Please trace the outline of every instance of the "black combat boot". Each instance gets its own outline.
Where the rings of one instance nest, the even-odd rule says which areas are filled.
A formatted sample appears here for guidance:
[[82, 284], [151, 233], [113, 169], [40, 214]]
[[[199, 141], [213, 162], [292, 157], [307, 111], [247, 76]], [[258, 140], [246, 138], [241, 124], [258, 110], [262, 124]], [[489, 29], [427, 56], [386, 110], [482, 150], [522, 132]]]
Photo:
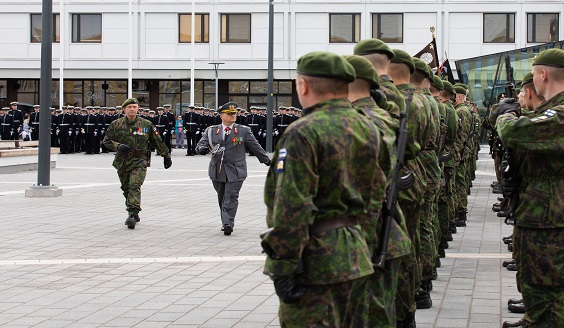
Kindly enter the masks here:
[[130, 214], [126, 220], [125, 223], [125, 225], [127, 225], [129, 229], [134, 229], [136, 224], [136, 222], [134, 214]]
[[138, 214], [135, 214], [133, 215], [135, 220], [137, 223], [140, 222], [140, 218]]
[[524, 320], [522, 319], [520, 320], [515, 322], [511, 322], [507, 321], [503, 322], [502, 327], [503, 328], [511, 328], [515, 327], [522, 328], [527, 328], [528, 326]]
[[421, 285], [417, 296], [416, 297], [416, 308], [419, 309], [427, 309], [431, 307], [432, 307], [432, 301], [430, 296], [429, 285], [430, 280], [426, 281], [423, 281]]
[[456, 234], [457, 233], [457, 229], [456, 225], [452, 224], [454, 225], [452, 225], [449, 227], [449, 231], [453, 234]]
[[440, 257], [437, 257], [435, 260], [435, 268], [441, 267], [441, 264]]
[[441, 243], [438, 248], [438, 252], [439, 258], [444, 258], [446, 257], [446, 253], [444, 248]]
[[524, 313], [526, 312], [526, 308], [524, 304], [522, 303], [514, 303], [508, 305], [508, 310], [513, 313]]
[[463, 210], [459, 210], [457, 219], [455, 222], [455, 226], [458, 227], [465, 227], [466, 225], [466, 219], [467, 221], [466, 215], [467, 211], [465, 209]]
[[453, 241], [453, 236], [451, 231], [448, 231], [446, 237], [446, 241]]

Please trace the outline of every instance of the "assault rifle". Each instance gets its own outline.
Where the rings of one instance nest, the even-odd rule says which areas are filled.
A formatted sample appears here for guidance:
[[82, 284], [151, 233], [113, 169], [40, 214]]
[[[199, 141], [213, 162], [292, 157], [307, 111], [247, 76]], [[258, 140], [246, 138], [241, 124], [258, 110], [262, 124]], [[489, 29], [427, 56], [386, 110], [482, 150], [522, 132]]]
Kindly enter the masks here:
[[406, 101], [406, 108], [404, 113], [400, 113], [400, 122], [399, 133], [397, 139], [397, 156], [395, 168], [392, 180], [387, 190], [385, 205], [383, 209], [383, 216], [384, 220], [382, 224], [382, 229], [379, 238], [379, 243], [378, 247], [379, 253], [374, 263], [376, 267], [384, 268], [387, 253], [389, 237], [391, 227], [391, 223], [397, 215], [396, 210], [399, 190], [408, 190], [414, 183], [414, 178], [411, 172], [401, 178], [400, 174], [405, 165], [405, 152], [408, 138], [407, 123], [409, 116], [409, 112], [413, 96], [414, 89], [408, 89], [408, 93]]

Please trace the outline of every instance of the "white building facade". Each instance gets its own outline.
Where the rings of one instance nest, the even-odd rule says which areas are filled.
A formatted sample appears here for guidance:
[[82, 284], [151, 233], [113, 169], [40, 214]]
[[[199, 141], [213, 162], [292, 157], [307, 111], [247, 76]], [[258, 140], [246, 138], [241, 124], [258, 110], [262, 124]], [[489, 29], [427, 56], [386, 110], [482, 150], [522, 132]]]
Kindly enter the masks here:
[[[53, 106], [59, 106], [59, 79], [62, 65], [65, 104], [111, 106], [119, 105], [127, 96], [128, 67], [132, 66], [133, 94], [146, 106], [153, 108], [164, 103], [173, 103], [178, 111], [190, 103], [215, 108], [215, 72], [211, 62], [219, 62], [219, 103], [235, 100], [243, 107], [266, 104], [266, 89], [268, 58], [269, 1], [225, 0], [195, 1], [194, 5], [188, 1], [144, 0], [62, 0], [53, 2], [54, 25], [53, 32]], [[503, 1], [431, 0], [360, 1], [356, 0], [274, 0], [274, 54], [275, 106], [286, 105], [299, 106], [294, 90], [295, 66], [299, 56], [312, 51], [330, 51], [340, 54], [352, 54], [354, 45], [360, 40], [374, 37], [383, 39], [391, 46], [415, 54], [433, 39], [429, 27], [434, 26], [439, 58], [448, 57], [453, 68], [456, 60], [520, 48], [562, 39], [563, 27], [564, 0], [507, 0]], [[33, 0], [2, 0], [0, 4], [0, 107], [14, 100], [27, 104], [39, 103], [41, 19], [42, 2]], [[192, 63], [194, 67], [194, 100], [190, 96]], [[194, 43], [192, 43], [191, 22], [193, 7], [195, 14]]]

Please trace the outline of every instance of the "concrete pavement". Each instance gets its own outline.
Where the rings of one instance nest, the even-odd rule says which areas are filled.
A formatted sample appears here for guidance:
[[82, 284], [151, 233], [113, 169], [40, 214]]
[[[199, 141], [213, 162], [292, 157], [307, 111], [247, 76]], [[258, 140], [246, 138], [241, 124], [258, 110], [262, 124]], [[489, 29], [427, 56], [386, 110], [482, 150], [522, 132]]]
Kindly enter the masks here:
[[[185, 150], [173, 150], [173, 167], [164, 171], [161, 157], [154, 157], [142, 190], [141, 221], [133, 231], [124, 226], [126, 212], [116, 172], [111, 165], [113, 154], [90, 155], [76, 154], [58, 156], [57, 169], [51, 169], [51, 182], [63, 190], [63, 196], [55, 198], [24, 198], [24, 190], [37, 181], [37, 171], [0, 175], [0, 326], [8, 327], [278, 327], [277, 311], [278, 303], [271, 281], [261, 273], [264, 261], [258, 236], [265, 228], [263, 189], [267, 168], [253, 157], [248, 157], [249, 175], [242, 188], [234, 233], [228, 237], [221, 233], [216, 194], [207, 176], [208, 158], [203, 156], [185, 157]], [[519, 296], [515, 286], [515, 274], [501, 267], [501, 262], [511, 256], [500, 237], [511, 234], [511, 229], [491, 211], [491, 205], [497, 201], [489, 186], [494, 178], [493, 163], [485, 148], [480, 155], [477, 175], [469, 200], [468, 227], [459, 229], [448, 249], [432, 293], [433, 305], [431, 309], [417, 311], [417, 327], [499, 327], [503, 321], [521, 318], [507, 311], [507, 299]]]

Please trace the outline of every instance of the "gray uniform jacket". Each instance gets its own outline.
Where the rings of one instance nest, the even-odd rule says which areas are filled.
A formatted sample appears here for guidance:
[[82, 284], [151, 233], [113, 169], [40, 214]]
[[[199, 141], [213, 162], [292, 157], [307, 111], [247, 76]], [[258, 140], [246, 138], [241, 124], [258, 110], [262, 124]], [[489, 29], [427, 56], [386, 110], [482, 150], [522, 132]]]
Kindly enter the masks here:
[[[196, 149], [206, 148], [212, 145], [221, 144], [225, 149], [223, 156], [219, 154], [212, 156], [209, 166], [209, 176], [211, 180], [221, 182], [232, 181], [243, 181], [247, 177], [246, 146], [253, 152], [261, 163], [268, 163], [270, 159], [253, 135], [250, 128], [244, 125], [233, 124], [230, 134], [225, 138], [222, 130], [222, 124], [210, 126], [206, 129], [197, 145]], [[211, 136], [211, 143], [208, 141]]]

